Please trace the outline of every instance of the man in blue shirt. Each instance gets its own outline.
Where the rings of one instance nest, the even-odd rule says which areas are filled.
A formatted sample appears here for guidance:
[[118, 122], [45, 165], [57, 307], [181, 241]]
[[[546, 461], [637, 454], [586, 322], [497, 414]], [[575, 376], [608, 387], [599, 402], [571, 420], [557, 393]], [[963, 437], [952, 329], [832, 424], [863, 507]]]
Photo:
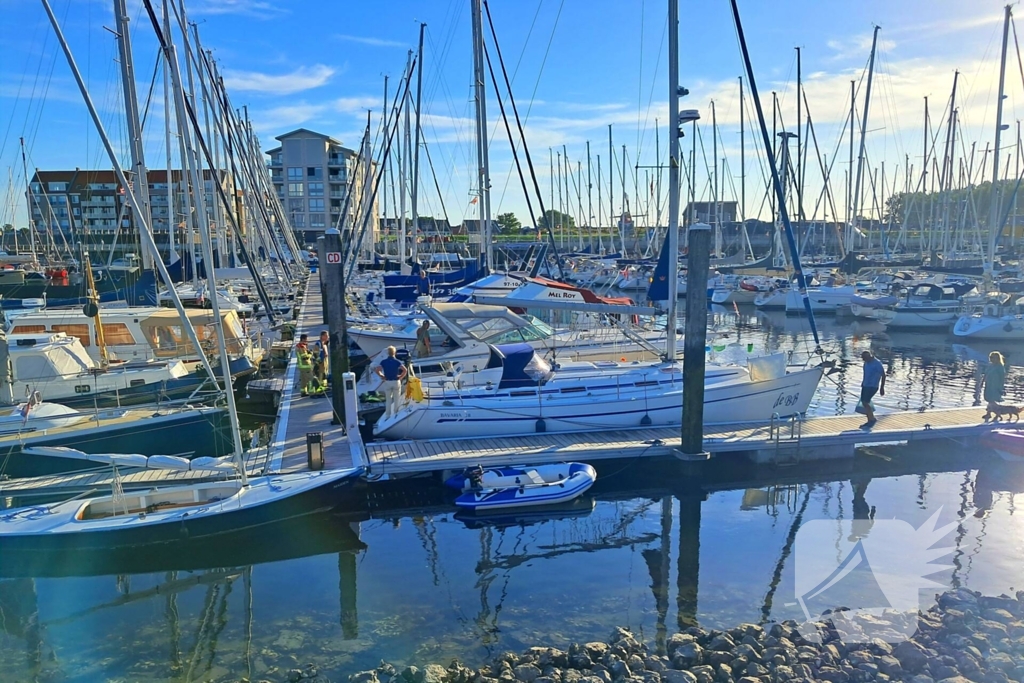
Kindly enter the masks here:
[[383, 380], [382, 387], [386, 400], [385, 419], [397, 414], [400, 408], [402, 379], [408, 374], [404, 364], [396, 358], [396, 349], [393, 345], [387, 348], [388, 355], [375, 369], [376, 374]]
[[871, 428], [877, 421], [875, 417], [871, 400], [877, 392], [880, 396], [885, 396], [885, 370], [881, 362], [869, 351], [863, 351], [862, 356], [864, 364], [860, 401], [868, 420], [862, 427]]

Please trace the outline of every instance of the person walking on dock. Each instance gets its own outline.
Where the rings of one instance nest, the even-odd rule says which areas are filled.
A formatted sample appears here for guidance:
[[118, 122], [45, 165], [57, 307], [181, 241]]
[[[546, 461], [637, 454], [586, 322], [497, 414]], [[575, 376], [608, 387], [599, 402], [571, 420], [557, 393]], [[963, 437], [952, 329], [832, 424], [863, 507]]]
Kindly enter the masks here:
[[862, 427], [870, 429], [877, 421], [871, 401], [877, 392], [881, 396], [885, 396], [885, 370], [881, 362], [869, 351], [864, 351], [861, 356], [864, 363], [860, 402], [863, 407], [867, 420]]
[[994, 415], [998, 415], [997, 406], [999, 402], [1003, 397], [1006, 375], [1006, 368], [1004, 359], [1001, 353], [993, 350], [989, 355], [989, 363], [984, 372], [982, 380], [983, 397], [986, 402], [986, 412], [983, 419], [987, 420]]
[[424, 320], [421, 326], [417, 331], [416, 336], [415, 354], [417, 358], [422, 358], [430, 355], [431, 351], [431, 343], [429, 334], [430, 320]]
[[400, 408], [402, 380], [406, 377], [407, 371], [403, 363], [396, 358], [396, 349], [393, 345], [387, 348], [388, 355], [375, 369], [376, 374], [383, 380], [382, 387], [386, 400], [385, 418], [389, 418], [397, 414]]

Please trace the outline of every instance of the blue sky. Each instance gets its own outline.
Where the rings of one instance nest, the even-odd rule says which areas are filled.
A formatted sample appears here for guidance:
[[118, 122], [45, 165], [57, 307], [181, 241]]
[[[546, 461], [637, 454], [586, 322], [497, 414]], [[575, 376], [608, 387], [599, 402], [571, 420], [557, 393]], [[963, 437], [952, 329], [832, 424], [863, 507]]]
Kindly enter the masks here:
[[[274, 136], [301, 126], [327, 133], [356, 148], [369, 108], [376, 121], [383, 95], [383, 76], [390, 75], [393, 91], [422, 22], [427, 23], [424, 83], [424, 135], [442, 193], [439, 197], [422, 153], [421, 212], [441, 216], [441, 198], [453, 224], [473, 215], [474, 178], [469, 0], [354, 2], [259, 0], [188, 0], [186, 9], [219, 63], [235, 107], [246, 105], [265, 149], [275, 145]], [[849, 81], [862, 79], [873, 24], [881, 25], [878, 73], [869, 117], [868, 156], [873, 167], [885, 160], [888, 184], [902, 187], [907, 153], [918, 174], [921, 160], [923, 97], [930, 96], [934, 124], [940, 122], [955, 68], [962, 70], [959, 103], [967, 155], [975, 141], [977, 166], [994, 127], [1002, 4], [993, 0], [916, 0], [848, 2], [741, 0], [740, 6], [764, 108], [771, 117], [771, 90], [779, 91], [781, 114], [790, 127], [795, 123], [795, 45], [802, 48], [805, 85], [821, 151], [832, 159], [849, 105]], [[581, 163], [586, 184], [586, 141], [591, 141], [593, 183], [601, 156], [603, 215], [607, 216], [607, 125], [612, 124], [617, 158], [626, 144], [629, 167], [655, 161], [655, 118], [661, 123], [661, 158], [668, 156], [665, 131], [667, 78], [666, 2], [646, 0], [490, 0], [505, 63], [515, 72], [514, 89], [521, 113], [529, 112], [526, 135], [548, 200], [548, 150], [565, 145], [572, 164]], [[0, 44], [0, 220], [24, 223], [23, 179], [17, 138], [25, 136], [29, 168], [109, 167], [38, 0], [4, 0], [5, 19]], [[721, 175], [725, 200], [739, 192], [739, 153], [737, 80], [743, 69], [727, 0], [680, 3], [681, 82], [691, 90], [682, 107], [700, 109], [704, 124], [710, 124], [710, 100], [715, 99], [720, 127], [719, 154], [729, 166]], [[112, 3], [106, 0], [51, 0], [112, 136], [123, 145], [123, 128], [114, 37]], [[497, 125], [498, 105], [490, 92], [493, 212], [514, 211], [527, 223], [527, 213], [503, 129]], [[140, 1], [130, 0], [139, 94], [145, 99], [156, 60], [155, 42]], [[765, 215], [763, 167], [747, 129], [747, 215]], [[162, 82], [157, 78], [145, 136], [150, 166], [163, 165]], [[1013, 122], [1024, 117], [1024, 90], [1011, 35], [1005, 119], [1011, 124], [1009, 150], [1013, 145]], [[641, 169], [637, 188], [630, 167], [627, 191], [633, 212], [655, 214], [649, 179]], [[701, 132], [707, 151], [698, 151], [697, 193], [706, 199], [711, 155], [710, 125]], [[822, 184], [819, 173], [808, 171], [805, 209], [809, 215]], [[844, 204], [841, 177], [848, 167], [844, 147], [832, 171], [838, 200]], [[592, 198], [597, 221], [597, 187]]]

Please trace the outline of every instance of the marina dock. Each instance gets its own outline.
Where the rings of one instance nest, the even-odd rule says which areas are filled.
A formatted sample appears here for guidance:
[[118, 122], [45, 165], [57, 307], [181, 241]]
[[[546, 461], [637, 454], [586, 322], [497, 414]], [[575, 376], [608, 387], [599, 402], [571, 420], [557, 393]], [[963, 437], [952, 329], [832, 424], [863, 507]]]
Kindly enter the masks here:
[[[901, 442], [919, 442], [931, 439], [962, 439], [979, 436], [994, 427], [981, 420], [983, 410], [978, 408], [957, 408], [878, 415], [878, 423], [869, 431], [859, 428], [865, 419], [857, 414], [784, 420], [771, 424], [758, 423], [707, 427], [704, 436], [704, 449], [712, 456], [729, 453], [743, 453], [758, 463], [794, 464], [801, 461], [850, 457], [858, 445]], [[507, 438], [376, 442], [365, 444], [370, 473], [400, 475], [460, 469], [479, 464], [492, 466], [528, 463], [537, 465], [576, 460], [591, 462], [613, 459], [682, 455], [678, 449], [680, 438], [679, 427], [594, 431], [583, 434], [542, 434]]]

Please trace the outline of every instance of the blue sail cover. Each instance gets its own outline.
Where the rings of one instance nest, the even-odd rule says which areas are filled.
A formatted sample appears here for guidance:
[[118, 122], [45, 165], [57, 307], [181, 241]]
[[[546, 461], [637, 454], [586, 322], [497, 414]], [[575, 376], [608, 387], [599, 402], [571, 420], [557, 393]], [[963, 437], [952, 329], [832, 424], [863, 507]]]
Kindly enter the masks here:
[[[482, 273], [476, 260], [464, 260], [462, 268], [452, 271], [438, 272], [428, 271], [428, 277], [431, 287], [431, 292], [435, 297], [448, 296], [456, 289], [478, 279]], [[415, 302], [418, 296], [419, 270], [419, 264], [414, 264], [412, 275], [390, 274], [384, 275], [385, 293], [385, 299], [402, 302]]]
[[[673, 258], [674, 255], [669, 255], [668, 240], [666, 239], [663, 244], [656, 267], [654, 271], [648, 291], [647, 297], [649, 301], [669, 301], [668, 282], [668, 276], [676, 276], [675, 266], [678, 262], [678, 257]], [[671, 262], [675, 260], [675, 265]]]
[[526, 343], [496, 345], [497, 350], [504, 356], [502, 377], [498, 388], [503, 389], [519, 387], [537, 387], [550, 372], [550, 366], [536, 355], [533, 347]]

